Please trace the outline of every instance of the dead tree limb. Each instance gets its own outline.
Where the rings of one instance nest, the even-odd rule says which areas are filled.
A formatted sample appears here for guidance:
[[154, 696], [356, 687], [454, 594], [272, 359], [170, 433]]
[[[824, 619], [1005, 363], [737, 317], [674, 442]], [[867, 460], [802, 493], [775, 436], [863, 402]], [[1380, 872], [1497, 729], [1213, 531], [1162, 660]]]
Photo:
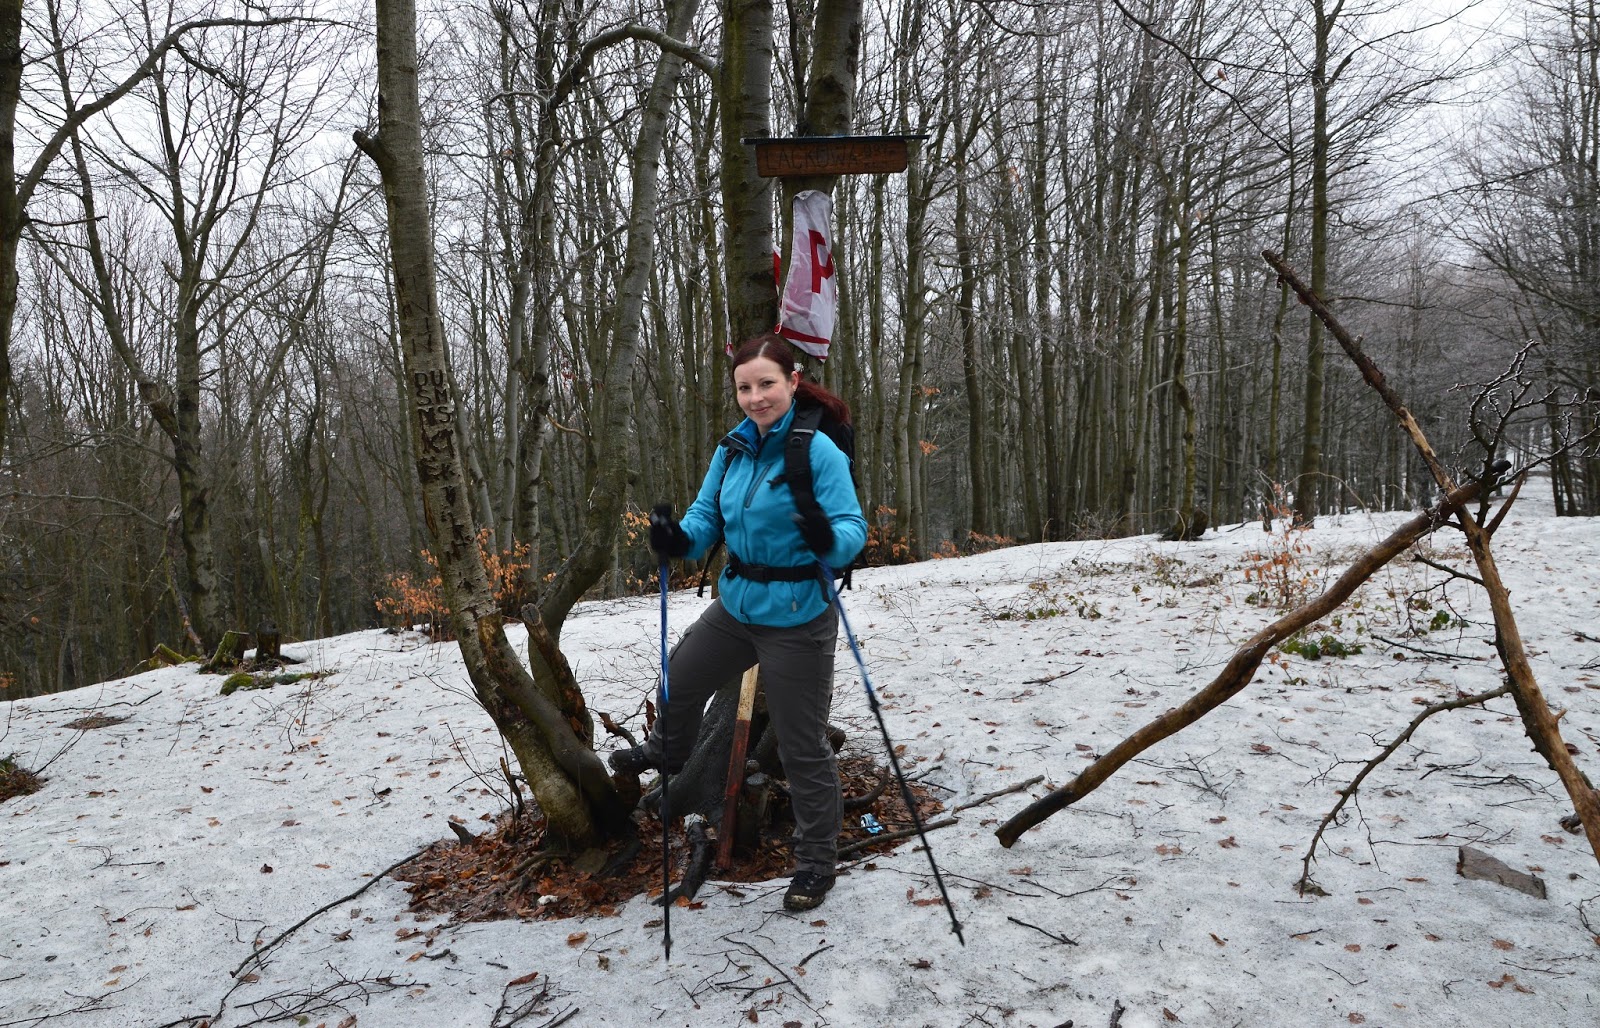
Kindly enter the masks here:
[[[918, 833], [916, 827], [892, 832], [886, 832], [855, 841], [839, 847], [837, 855], [840, 859], [876, 845], [897, 842], [907, 838], [915, 837]], [[959, 819], [952, 817], [925, 824], [922, 829], [924, 832], [959, 824]]]
[[1338, 801], [1319, 823], [1303, 861], [1302, 876], [1297, 885], [1297, 893], [1303, 896], [1310, 881], [1310, 866], [1313, 861], [1316, 847], [1328, 826], [1335, 820], [1346, 804], [1356, 793], [1365, 778], [1410, 738], [1423, 722], [1437, 713], [1483, 703], [1511, 692], [1511, 686], [1503, 685], [1492, 690], [1431, 705], [1419, 713], [1403, 731], [1366, 764], [1340, 793]]
[[1038, 799], [1007, 821], [995, 832], [1002, 845], [1010, 848], [1021, 834], [1060, 810], [1085, 797], [1135, 756], [1188, 726], [1234, 696], [1249, 684], [1263, 659], [1274, 646], [1334, 611], [1361, 585], [1393, 559], [1444, 523], [1447, 512], [1472, 499], [1480, 489], [1479, 483], [1473, 481], [1455, 490], [1445, 501], [1413, 517], [1353, 563], [1317, 598], [1291, 611], [1264, 628], [1238, 649], [1217, 677], [1179, 706], [1168, 710], [1133, 733], [1078, 774], [1070, 783]]
[[1001, 796], [1025, 790], [1029, 788], [1043, 780], [1043, 776], [1039, 775], [996, 791], [991, 792], [967, 802], [954, 807], [952, 812], [956, 813], [985, 803]]
[[[1448, 500], [1451, 512], [1457, 517], [1488, 595], [1495, 624], [1495, 644], [1512, 688], [1511, 693], [1533, 747], [1557, 774], [1570, 796], [1596, 859], [1600, 862], [1600, 797], [1567, 750], [1554, 715], [1536, 679], [1490, 545], [1490, 532], [1466, 511], [1464, 500]], [[1454, 496], [1455, 485], [1413, 416], [1353, 336], [1344, 327], [1321, 299], [1301, 281], [1282, 257], [1267, 250], [1262, 255], [1328, 329], [1397, 418], [1447, 497]]]

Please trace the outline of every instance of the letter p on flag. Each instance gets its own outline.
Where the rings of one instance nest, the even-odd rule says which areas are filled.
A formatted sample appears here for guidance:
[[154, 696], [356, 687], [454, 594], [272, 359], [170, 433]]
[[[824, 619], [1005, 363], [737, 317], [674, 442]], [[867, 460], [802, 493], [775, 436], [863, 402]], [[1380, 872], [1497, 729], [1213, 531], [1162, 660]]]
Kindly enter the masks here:
[[826, 192], [805, 189], [794, 197], [793, 238], [777, 333], [820, 360], [826, 360], [836, 318], [838, 286], [831, 250], [831, 198]]

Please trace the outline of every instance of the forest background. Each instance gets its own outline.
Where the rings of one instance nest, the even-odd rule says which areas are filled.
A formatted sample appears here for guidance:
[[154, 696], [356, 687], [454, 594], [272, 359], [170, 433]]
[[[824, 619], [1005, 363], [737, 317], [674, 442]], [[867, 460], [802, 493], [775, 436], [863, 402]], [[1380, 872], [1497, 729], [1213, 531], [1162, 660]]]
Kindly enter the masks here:
[[[1523, 458], [1593, 432], [1600, 403], [1600, 9], [1586, 0], [1443, 6], [1342, 0], [1039, 0], [1033, 3], [862, 3], [853, 131], [922, 135], [906, 175], [842, 177], [834, 190], [841, 309], [832, 359], [815, 373], [857, 411], [858, 476], [875, 562], [903, 562], [1005, 543], [1123, 535], [1299, 512], [1416, 507], [1435, 487], [1398, 427], [1259, 256], [1281, 249], [1334, 301], [1440, 449], [1470, 474], [1495, 452]], [[356, 3], [0, 1], [0, 245], [0, 398], [0, 697], [48, 693], [128, 673], [164, 642], [200, 652], [225, 629], [273, 624], [289, 639], [441, 614], [421, 494], [379, 172], [350, 141], [378, 124], [372, 9]], [[599, 594], [635, 590], [652, 571], [639, 511], [692, 496], [722, 432], [735, 421], [722, 350], [740, 321], [724, 232], [729, 116], [727, 19], [771, 12], [772, 135], [801, 134], [817, 4], [810, 0], [651, 5], [607, 0], [474, 0], [420, 5], [416, 37], [438, 290], [466, 483], [481, 547], [506, 614], [534, 601], [581, 540], [605, 445], [622, 442], [631, 472]], [[642, 312], [615, 390], [634, 177], [663, 44], [686, 60], [665, 120]], [[1600, 457], [1576, 446], [1549, 465], [1557, 514], [1600, 514]], [[1514, 361], [1536, 404], [1502, 420], [1479, 388]], [[608, 389], [632, 411], [621, 441], [601, 415]], [[680, 47], [662, 27], [696, 9]]]

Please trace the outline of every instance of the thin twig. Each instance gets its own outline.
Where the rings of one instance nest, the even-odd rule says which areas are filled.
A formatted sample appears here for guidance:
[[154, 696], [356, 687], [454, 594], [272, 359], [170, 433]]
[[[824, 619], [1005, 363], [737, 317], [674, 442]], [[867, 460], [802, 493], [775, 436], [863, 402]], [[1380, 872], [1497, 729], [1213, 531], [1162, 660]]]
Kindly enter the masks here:
[[780, 967], [749, 943], [741, 941], [739, 945], [752, 955], [760, 959], [767, 964], [794, 989], [797, 994], [809, 1004], [811, 1000], [804, 990]]
[[397, 869], [421, 856], [429, 847], [425, 847], [391, 865], [371, 878], [359, 888], [344, 896], [330, 902], [315, 910], [287, 929], [267, 944], [255, 950], [234, 969], [231, 976], [235, 979], [253, 962], [259, 963], [266, 953], [281, 943], [300, 928], [322, 914], [362, 895], [365, 891]]
[[1370, 633], [1371, 638], [1388, 645], [1425, 655], [1452, 660], [1465, 660], [1480, 661], [1488, 658], [1485, 657], [1438, 651], [1417, 647], [1382, 636], [1375, 633]]
[[1345, 789], [1341, 790], [1338, 801], [1323, 818], [1316, 831], [1303, 861], [1303, 873], [1297, 887], [1298, 894], [1303, 896], [1310, 881], [1309, 867], [1315, 856], [1315, 849], [1328, 825], [1335, 819], [1344, 806], [1356, 793], [1365, 777], [1369, 774], [1409, 739], [1425, 720], [1440, 712], [1480, 704], [1510, 692], [1511, 685], [1503, 685], [1493, 690], [1432, 705], [1420, 712], [1402, 732], [1365, 765]]
[[1021, 920], [1008, 915], [1007, 920], [1018, 925], [1036, 930], [1050, 938], [1061, 943], [1075, 946], [1079, 945], [1076, 941], [1063, 935], [1056, 934], [1036, 925]]
[[1081, 664], [1072, 669], [1052, 675], [1033, 679], [1024, 680], [1024, 684], [1047, 684], [1051, 682], [1071, 675], [1083, 669], [1085, 665]]
[[828, 944], [820, 947], [809, 954], [805, 957], [796, 965], [797, 969], [803, 967], [814, 957], [830, 949], [834, 948], [833, 944]]
[[1471, 582], [1480, 586], [1484, 585], [1483, 581], [1478, 577], [1441, 563], [1429, 559], [1419, 554], [1413, 556], [1413, 562], [1422, 564], [1444, 572], [1456, 578]]

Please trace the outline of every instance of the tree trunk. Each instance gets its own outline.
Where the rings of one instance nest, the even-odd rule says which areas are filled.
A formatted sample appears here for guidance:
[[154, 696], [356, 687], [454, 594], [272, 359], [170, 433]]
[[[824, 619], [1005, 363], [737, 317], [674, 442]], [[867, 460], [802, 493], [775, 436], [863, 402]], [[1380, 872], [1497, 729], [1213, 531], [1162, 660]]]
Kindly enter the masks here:
[[22, 0], [0, 0], [0, 466], [3, 466], [8, 436], [9, 400], [12, 383], [10, 355], [18, 296], [17, 248], [25, 223], [24, 205], [18, 194], [15, 166], [15, 125], [20, 96], [23, 61], [21, 40], [22, 18]]
[[773, 33], [771, 0], [728, 0], [724, 14], [719, 92], [722, 142], [721, 186], [723, 197], [729, 326], [733, 343], [773, 328], [778, 321], [778, 292], [773, 273], [773, 237], [770, 182], [757, 174], [753, 147], [742, 142], [742, 138], [770, 136], [771, 76]]
[[[422, 503], [459, 645], [478, 699], [512, 747], [552, 831], [575, 844], [585, 844], [621, 830], [627, 817], [609, 778], [568, 708], [563, 710], [519, 663], [505, 636], [477, 548], [475, 523], [462, 462], [463, 442], [445, 354], [446, 342], [438, 305], [417, 83], [416, 18], [413, 0], [377, 0], [379, 131], [375, 138], [357, 131], [354, 142], [376, 163], [382, 177], [389, 227], [389, 245], [407, 383], [417, 432], [416, 466], [422, 489]], [[531, 639], [542, 626], [529, 625]]]

